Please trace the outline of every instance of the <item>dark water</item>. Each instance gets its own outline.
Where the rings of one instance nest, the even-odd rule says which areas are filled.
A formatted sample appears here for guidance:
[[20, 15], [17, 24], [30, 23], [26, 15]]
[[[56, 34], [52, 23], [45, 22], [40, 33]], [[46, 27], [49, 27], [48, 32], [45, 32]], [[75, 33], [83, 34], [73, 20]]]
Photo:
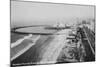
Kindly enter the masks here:
[[[20, 32], [24, 32], [28, 34], [24, 34], [16, 33], [11, 32], [11, 43], [12, 43], [18, 40], [19, 39], [24, 37], [25, 36], [30, 35], [27, 33], [41, 33], [41, 34], [45, 33], [49, 34], [52, 33], [50, 34], [55, 33], [58, 31], [56, 30], [48, 30], [43, 28], [45, 27], [28, 27], [24, 28], [17, 29], [14, 31]], [[36, 35], [33, 35], [33, 37], [36, 36], [34, 37], [38, 36], [38, 34], [34, 34]]]

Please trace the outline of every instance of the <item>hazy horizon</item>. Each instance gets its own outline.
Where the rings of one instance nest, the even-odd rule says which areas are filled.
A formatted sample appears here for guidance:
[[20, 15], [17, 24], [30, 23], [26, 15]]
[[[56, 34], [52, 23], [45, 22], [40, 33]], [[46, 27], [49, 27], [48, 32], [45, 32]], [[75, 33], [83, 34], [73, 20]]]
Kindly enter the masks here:
[[[71, 5], [56, 4], [44, 3], [28, 2], [12, 1], [11, 2], [11, 26], [26, 25], [34, 25], [49, 24], [54, 24], [58, 22], [66, 23], [70, 23], [71, 22], [70, 19], [76, 20], [78, 18], [94, 18], [95, 16], [94, 11], [95, 13], [95, 7], [93, 6], [87, 6]], [[74, 23], [73, 20], [72, 23]]]

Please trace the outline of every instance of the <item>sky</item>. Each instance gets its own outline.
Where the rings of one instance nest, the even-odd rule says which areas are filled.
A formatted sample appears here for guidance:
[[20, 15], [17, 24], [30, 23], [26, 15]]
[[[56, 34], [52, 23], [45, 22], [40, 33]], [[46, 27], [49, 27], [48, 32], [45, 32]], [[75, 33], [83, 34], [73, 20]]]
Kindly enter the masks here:
[[95, 7], [93, 6], [89, 6], [75, 5], [55, 4], [48, 3], [32, 2], [27, 2], [15, 1], [11, 1], [11, 26], [17, 26], [26, 25], [24, 26], [31, 25], [39, 25], [43, 24], [41, 25], [48, 24], [54, 24], [58, 22], [65, 23], [72, 23], [75, 21], [68, 21], [69, 19], [84, 18], [93, 18], [95, 17], [94, 10], [95, 12]]

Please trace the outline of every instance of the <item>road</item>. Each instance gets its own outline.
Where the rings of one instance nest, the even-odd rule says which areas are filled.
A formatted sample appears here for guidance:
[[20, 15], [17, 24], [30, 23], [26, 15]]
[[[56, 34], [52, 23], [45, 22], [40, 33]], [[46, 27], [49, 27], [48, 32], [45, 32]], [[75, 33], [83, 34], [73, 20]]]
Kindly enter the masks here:
[[80, 33], [82, 37], [82, 44], [84, 45], [86, 53], [85, 61], [94, 61], [95, 59], [95, 37], [92, 32], [91, 33], [87, 27], [82, 27], [84, 28], [80, 28]]

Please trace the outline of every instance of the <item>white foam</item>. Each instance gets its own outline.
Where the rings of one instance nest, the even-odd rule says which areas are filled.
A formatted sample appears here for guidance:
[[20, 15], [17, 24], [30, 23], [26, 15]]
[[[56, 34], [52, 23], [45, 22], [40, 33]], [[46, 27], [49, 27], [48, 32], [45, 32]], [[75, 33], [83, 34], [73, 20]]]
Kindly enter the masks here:
[[[36, 44], [36, 42], [40, 37], [40, 35], [36, 37], [36, 38], [32, 40], [34, 42], [28, 45], [28, 46], [24, 48], [19, 52], [12, 57], [11, 60], [11, 61], [15, 59], [22, 54], [32, 47], [32, 46]], [[30, 37], [27, 37], [25, 38], [29, 38]], [[29, 36], [31, 37], [31, 35]], [[18, 46], [20, 46], [19, 44]], [[30, 38], [31, 39], [33, 38]]]
[[29, 35], [17, 40], [17, 41], [11, 44], [11, 48], [13, 48], [17, 46], [21, 43], [22, 43], [22, 41], [31, 37], [32, 37], [32, 34], [29, 34]]

